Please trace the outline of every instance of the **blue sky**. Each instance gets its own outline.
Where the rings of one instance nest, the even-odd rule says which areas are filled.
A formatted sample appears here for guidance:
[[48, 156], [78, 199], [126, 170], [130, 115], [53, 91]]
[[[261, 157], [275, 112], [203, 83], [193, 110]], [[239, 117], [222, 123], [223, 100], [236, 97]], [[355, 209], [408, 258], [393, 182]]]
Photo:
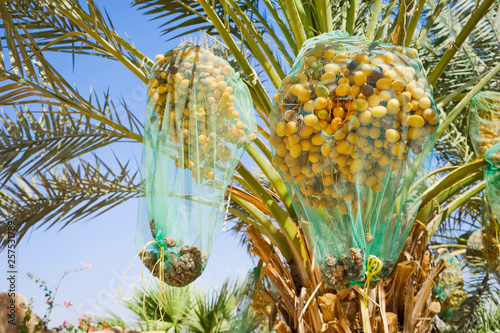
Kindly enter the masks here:
[[[89, 221], [75, 223], [62, 230], [57, 228], [33, 230], [17, 247], [17, 292], [29, 299], [34, 298], [34, 312], [43, 317], [46, 309], [43, 291], [25, 274], [29, 272], [43, 279], [52, 290], [65, 271], [83, 267], [82, 263], [93, 265], [90, 269], [67, 275], [60, 286], [52, 314], [50, 327], [60, 325], [64, 320], [75, 321], [81, 313], [105, 315], [106, 308], [123, 315], [127, 312], [119, 307], [121, 303], [117, 293], [118, 284], [136, 253], [135, 238], [138, 202], [132, 199], [119, 207]], [[84, 97], [91, 89], [100, 93], [109, 88], [115, 104], [119, 106], [122, 96], [126, 101], [128, 106], [141, 121], [144, 117], [146, 98], [145, 86], [129, 71], [119, 63], [94, 57], [76, 56], [74, 71], [70, 54], [45, 54], [68, 81], [74, 84]], [[184, 39], [178, 38], [168, 42], [169, 36], [161, 36], [160, 21], [149, 21], [149, 17], [130, 7], [127, 1], [95, 1], [107, 10], [119, 34], [132, 40], [138, 49], [152, 58], [157, 54], [173, 48]], [[216, 288], [228, 277], [242, 277], [253, 267], [251, 258], [229, 233], [221, 233], [211, 254], [206, 270], [196, 283], [203, 288]], [[114, 153], [123, 161], [131, 160], [132, 170], [141, 158], [141, 146], [137, 143], [121, 143], [99, 150], [98, 155], [106, 161]], [[137, 260], [123, 282], [122, 293], [126, 296], [132, 294], [132, 290], [126, 287], [138, 283], [141, 275], [141, 265]], [[7, 267], [7, 254], [2, 250], [0, 257], [2, 267]], [[9, 287], [4, 277], [0, 282], [0, 290], [5, 291]], [[61, 304], [70, 299], [72, 307], [66, 308]], [[91, 159], [92, 155], [83, 155], [84, 159]]]

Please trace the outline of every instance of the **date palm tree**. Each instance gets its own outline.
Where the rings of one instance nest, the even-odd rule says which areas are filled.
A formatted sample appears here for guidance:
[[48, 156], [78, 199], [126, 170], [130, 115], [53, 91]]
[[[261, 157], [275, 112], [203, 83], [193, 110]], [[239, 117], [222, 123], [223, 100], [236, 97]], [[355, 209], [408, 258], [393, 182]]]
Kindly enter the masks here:
[[[141, 290], [136, 297], [124, 301], [125, 306], [136, 322], [129, 326], [121, 317], [110, 311], [110, 318], [102, 318], [101, 321], [106, 323], [111, 327], [115, 326], [131, 328], [136, 330], [153, 331], [163, 330], [168, 333], [232, 333], [237, 332], [239, 318], [234, 315], [237, 304], [243, 311], [247, 309], [241, 301], [245, 285], [233, 283], [227, 280], [222, 283], [221, 287], [210, 292], [192, 285], [182, 288], [169, 287], [161, 288], [157, 285]], [[267, 331], [257, 316], [250, 316], [245, 317], [245, 332], [251, 333]]]
[[[439, 247], [457, 247], [466, 232], [482, 224], [484, 156], [474, 156], [466, 135], [466, 112], [469, 101], [480, 89], [498, 90], [500, 30], [499, 5], [493, 0], [461, 0], [454, 2], [428, 0], [372, 1], [346, 0], [136, 0], [132, 6], [158, 20], [168, 39], [203, 31], [215, 52], [225, 55], [239, 71], [250, 91], [259, 120], [259, 132], [263, 138], [255, 140], [246, 151], [252, 160], [237, 167], [229, 211], [234, 224], [233, 230], [261, 262], [263, 276], [253, 299], [254, 308], [266, 316], [269, 327], [279, 332], [426, 332], [432, 329], [434, 316], [439, 312], [439, 304], [432, 297], [434, 280], [445, 267], [444, 261], [433, 263], [431, 249]], [[432, 85], [441, 116], [436, 149], [437, 169], [429, 175], [413, 230], [391, 275], [368, 294], [368, 303], [364, 302], [363, 291], [358, 288], [337, 292], [324, 284], [283, 181], [272, 166], [269, 136], [272, 91], [277, 90], [291, 67], [302, 45], [307, 39], [336, 29], [380, 41], [417, 48]], [[125, 105], [125, 113], [119, 113], [106, 92], [103, 98], [82, 96], [56, 69], [46, 56], [52, 52], [64, 52], [105, 58], [119, 63], [146, 84], [153, 61], [113, 29], [112, 20], [91, 0], [83, 4], [77, 0], [0, 1], [1, 28], [0, 87], [0, 105], [15, 110], [15, 117], [2, 112], [0, 130], [0, 234], [5, 245], [8, 221], [14, 221], [21, 238], [33, 227], [62, 226], [98, 215], [143, 194], [138, 171], [119, 159], [116, 167], [110, 167], [97, 157], [91, 161], [79, 159], [82, 154], [126, 140], [142, 143], [142, 116], [134, 115]], [[475, 276], [477, 283], [485, 287], [492, 275], [481, 269]], [[471, 284], [470, 302], [480, 303], [485, 294]], [[472, 309], [461, 325], [472, 323], [475, 314]]]

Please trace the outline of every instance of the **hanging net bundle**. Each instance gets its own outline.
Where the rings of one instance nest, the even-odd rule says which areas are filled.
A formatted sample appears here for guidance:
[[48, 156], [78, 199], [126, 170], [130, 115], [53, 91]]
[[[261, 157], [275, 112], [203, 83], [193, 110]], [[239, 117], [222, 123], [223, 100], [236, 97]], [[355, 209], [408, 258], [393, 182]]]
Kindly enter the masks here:
[[485, 153], [487, 149], [493, 147], [496, 143], [500, 141], [500, 93], [489, 91], [477, 93], [470, 102], [470, 110], [468, 118], [468, 125], [469, 137], [473, 147], [477, 155], [481, 155]]
[[491, 267], [497, 267], [498, 259], [500, 256], [500, 248], [497, 246], [500, 232], [498, 220], [500, 216], [500, 93], [491, 91], [478, 92], [471, 101], [470, 106], [470, 112], [468, 118], [468, 125], [469, 137], [477, 155], [485, 154], [486, 165], [484, 170], [485, 190], [485, 198], [487, 210], [483, 231], [484, 255]]
[[500, 142], [497, 142], [495, 145], [487, 149], [485, 153], [485, 159], [487, 163], [484, 170], [485, 190], [485, 198], [487, 205], [488, 213], [488, 217], [485, 227], [485, 244], [486, 260], [490, 263], [490, 267], [496, 267], [497, 270], [500, 257], [500, 246], [499, 248], [500, 230], [499, 222], [500, 214]]
[[467, 242], [466, 255], [468, 260], [477, 262], [478, 258], [480, 260], [486, 261], [490, 270], [493, 271], [497, 270], [500, 262], [500, 257], [498, 243], [498, 234], [492, 221], [486, 217], [485, 220], [486, 224], [483, 228], [475, 230], [469, 237]]
[[424, 161], [434, 145], [438, 117], [430, 86], [416, 50], [372, 41], [335, 31], [310, 39], [305, 42], [289, 75], [284, 79], [278, 92], [273, 99], [275, 103], [272, 114], [270, 143], [273, 147], [273, 164], [285, 180], [309, 242], [314, 248], [314, 254], [326, 283], [338, 290], [388, 277], [409, 235], [425, 184], [417, 181], [424, 176], [430, 163]]
[[137, 227], [136, 242], [140, 257], [152, 274], [171, 286], [185, 286], [201, 275], [216, 237], [223, 224], [226, 211], [224, 197], [237, 165], [250, 141], [256, 138], [257, 127], [250, 93], [238, 74], [226, 61], [216, 56], [209, 50], [187, 43], [183, 43], [176, 48], [157, 57], [149, 79], [145, 128], [142, 172], [146, 193], [141, 202]]
[[447, 268], [438, 275], [435, 287], [434, 288], [434, 292], [441, 304], [441, 311], [438, 315], [443, 319], [451, 319], [454, 309], [458, 306], [468, 297], [467, 294], [463, 288], [464, 281], [460, 265], [456, 257], [444, 250], [445, 251], [436, 258], [435, 263], [437, 263], [442, 259], [446, 262]]
[[484, 230], [483, 228], [476, 230], [472, 232], [468, 239], [467, 243], [466, 254], [467, 257], [476, 257], [480, 258], [484, 256], [485, 255]]
[[489, 208], [493, 214], [497, 219], [500, 217], [500, 142], [487, 149], [485, 153], [485, 159], [487, 163], [484, 172], [484, 178], [486, 183], [485, 190], [486, 197], [485, 198]]

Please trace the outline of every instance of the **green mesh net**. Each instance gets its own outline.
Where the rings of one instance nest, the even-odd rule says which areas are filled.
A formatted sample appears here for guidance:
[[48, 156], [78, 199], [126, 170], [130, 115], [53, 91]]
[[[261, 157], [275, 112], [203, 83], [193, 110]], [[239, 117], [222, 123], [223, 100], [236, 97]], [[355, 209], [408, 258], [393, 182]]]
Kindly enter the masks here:
[[143, 262], [153, 275], [172, 286], [185, 286], [200, 276], [206, 265], [209, 253], [225, 218], [224, 197], [236, 167], [250, 141], [256, 137], [256, 121], [250, 94], [246, 86], [228, 62], [216, 56], [209, 50], [187, 43], [183, 43], [171, 51], [157, 57], [149, 79], [148, 88], [149, 96], [146, 111], [142, 173], [146, 191], [145, 198], [141, 200], [136, 238], [137, 249]]
[[270, 141], [273, 148], [273, 164], [285, 180], [309, 242], [314, 248], [314, 254], [326, 283], [336, 289], [345, 289], [352, 285], [364, 284], [367, 259], [376, 264], [369, 270], [376, 273], [375, 279], [379, 280], [389, 275], [409, 235], [425, 184], [419, 181], [426, 173], [430, 164], [428, 159], [422, 167], [434, 144], [438, 117], [430, 86], [416, 50], [372, 41], [335, 31], [308, 40], [304, 44], [290, 73], [283, 81], [274, 99], [275, 104], [272, 112]]
[[451, 319], [454, 309], [460, 305], [467, 297], [467, 294], [463, 288], [464, 282], [460, 265], [455, 256], [445, 251], [436, 258], [435, 262], [437, 263], [442, 259], [446, 262], [447, 268], [438, 275], [435, 287], [434, 288], [434, 292], [441, 304], [441, 311], [438, 315], [443, 319]]
[[477, 155], [481, 155], [483, 154], [500, 140], [500, 93], [488, 91], [484, 92], [480, 92], [474, 96], [470, 104], [470, 110], [468, 118], [468, 125], [469, 137], [472, 143], [472, 145]]
[[500, 93], [491, 91], [478, 92], [471, 101], [468, 119], [468, 125], [469, 137], [477, 155], [485, 154], [486, 165], [484, 170], [485, 190], [485, 198], [487, 211], [483, 220], [483, 242], [484, 250], [481, 256], [487, 260], [490, 268], [497, 268], [499, 256], [498, 237], [500, 232], [498, 223], [498, 219], [500, 215]]
[[485, 159], [487, 162], [484, 172], [484, 178], [486, 183], [485, 188], [485, 198], [487, 205], [489, 218], [485, 226], [485, 249], [487, 261], [495, 267], [498, 268], [498, 264], [500, 257], [500, 247], [498, 246], [500, 233], [499, 223], [498, 220], [500, 216], [500, 141], [485, 151]]
[[[485, 159], [487, 163], [485, 169], [484, 173], [484, 177], [486, 184], [486, 192], [485, 190], [487, 204], [494, 216], [498, 218], [500, 215], [500, 143], [498, 143], [493, 146], [487, 149], [485, 153]], [[500, 139], [500, 133], [499, 136]]]
[[483, 218], [485, 225], [484, 227], [473, 232], [468, 239], [466, 253], [468, 261], [478, 262], [477, 260], [483, 261], [485, 260], [488, 264], [490, 271], [494, 271], [498, 269], [500, 262], [500, 256], [498, 242], [498, 232], [495, 223], [491, 217], [487, 216]]
[[483, 238], [483, 233], [484, 233], [483, 229], [477, 229], [470, 235], [467, 242], [466, 255], [468, 257], [477, 257], [479, 258], [484, 256], [485, 254], [485, 248]]

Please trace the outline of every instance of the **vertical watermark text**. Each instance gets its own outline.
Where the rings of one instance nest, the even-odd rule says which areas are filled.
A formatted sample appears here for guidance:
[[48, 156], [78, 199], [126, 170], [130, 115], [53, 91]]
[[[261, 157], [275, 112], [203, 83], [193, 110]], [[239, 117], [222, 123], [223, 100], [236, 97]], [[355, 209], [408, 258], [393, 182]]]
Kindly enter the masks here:
[[16, 289], [17, 285], [16, 250], [16, 232], [15, 223], [11, 220], [8, 224], [7, 255], [7, 271], [8, 291], [9, 303], [7, 307], [6, 312], [9, 324], [16, 325]]

